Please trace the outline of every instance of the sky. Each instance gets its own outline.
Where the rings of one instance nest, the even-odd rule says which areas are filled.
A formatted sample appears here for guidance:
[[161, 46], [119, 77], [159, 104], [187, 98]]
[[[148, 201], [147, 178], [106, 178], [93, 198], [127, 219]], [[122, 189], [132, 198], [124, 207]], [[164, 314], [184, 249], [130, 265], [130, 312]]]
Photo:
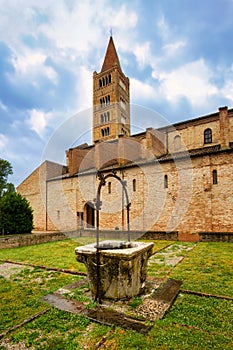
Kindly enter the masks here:
[[138, 106], [153, 113], [138, 113], [132, 108], [131, 118], [132, 132], [158, 126], [157, 115], [162, 116], [163, 121], [170, 124], [216, 112], [220, 106], [233, 107], [233, 0], [131, 0], [127, 1], [91, 0], [0, 0], [0, 158], [6, 159], [12, 164], [14, 173], [9, 179], [16, 187], [45, 159], [65, 164], [65, 150], [85, 141], [91, 145], [92, 101], [92, 79], [94, 71], [100, 72], [111, 31], [123, 71], [130, 80], [130, 94], [132, 106]]

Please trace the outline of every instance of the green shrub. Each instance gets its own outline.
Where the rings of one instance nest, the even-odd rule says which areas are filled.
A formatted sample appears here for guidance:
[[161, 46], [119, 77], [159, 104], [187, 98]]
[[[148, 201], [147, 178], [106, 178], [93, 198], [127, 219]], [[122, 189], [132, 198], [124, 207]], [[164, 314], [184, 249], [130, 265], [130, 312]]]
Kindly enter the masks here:
[[0, 201], [0, 230], [6, 234], [13, 234], [30, 233], [33, 228], [33, 211], [28, 202], [20, 193], [13, 192], [4, 194]]

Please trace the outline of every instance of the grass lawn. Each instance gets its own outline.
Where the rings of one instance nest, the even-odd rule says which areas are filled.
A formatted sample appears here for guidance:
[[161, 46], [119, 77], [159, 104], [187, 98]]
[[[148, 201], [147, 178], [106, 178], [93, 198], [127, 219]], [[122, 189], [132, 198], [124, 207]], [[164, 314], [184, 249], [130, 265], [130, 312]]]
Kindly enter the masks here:
[[171, 277], [177, 279], [181, 279], [183, 282], [182, 288], [197, 291], [215, 294], [228, 296], [233, 298], [233, 245], [230, 243], [219, 243], [214, 242], [210, 243], [200, 243], [192, 250], [188, 254], [185, 259], [172, 270]]
[[[69, 349], [122, 349], [164, 349], [180, 349], [214, 349], [229, 350], [233, 348], [233, 301], [211, 297], [203, 297], [180, 292], [173, 306], [163, 319], [156, 322], [149, 334], [145, 336], [134, 331], [125, 330], [115, 327], [110, 327], [94, 323], [82, 316], [58, 310], [41, 301], [41, 297], [58, 289], [74, 281], [78, 281], [81, 277], [53, 271], [45, 270], [35, 267], [22, 270], [13, 274], [8, 278], [0, 277], [1, 305], [0, 333], [5, 331], [43, 310], [48, 309], [47, 312], [6, 335], [0, 339], [0, 349], [5, 350], [16, 344], [22, 349]], [[159, 250], [158, 255], [161, 262], [151, 264], [149, 270], [149, 276], [164, 278], [169, 277], [182, 280], [184, 289], [233, 297], [233, 264], [232, 259], [233, 245], [229, 243], [208, 243], [188, 244], [179, 242], [180, 247], [177, 256], [182, 255], [184, 259], [174, 266], [167, 264], [161, 253], [169, 243], [175, 254], [177, 249], [177, 242], [155, 241], [154, 252]], [[0, 250], [0, 259], [61, 268], [84, 272], [85, 266], [75, 260], [74, 247], [91, 242], [86, 238], [80, 238], [73, 240], [67, 240], [33, 246]], [[187, 245], [193, 248], [192, 250], [184, 250]]]

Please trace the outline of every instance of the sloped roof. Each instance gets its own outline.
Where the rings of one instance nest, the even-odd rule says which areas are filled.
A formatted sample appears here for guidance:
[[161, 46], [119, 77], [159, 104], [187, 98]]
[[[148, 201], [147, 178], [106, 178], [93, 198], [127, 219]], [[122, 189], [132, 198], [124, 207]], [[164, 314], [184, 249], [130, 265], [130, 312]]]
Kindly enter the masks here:
[[102, 67], [101, 72], [103, 72], [117, 65], [120, 69], [121, 70], [120, 62], [118, 57], [114, 43], [112, 36], [110, 36], [110, 37], [104, 60]]

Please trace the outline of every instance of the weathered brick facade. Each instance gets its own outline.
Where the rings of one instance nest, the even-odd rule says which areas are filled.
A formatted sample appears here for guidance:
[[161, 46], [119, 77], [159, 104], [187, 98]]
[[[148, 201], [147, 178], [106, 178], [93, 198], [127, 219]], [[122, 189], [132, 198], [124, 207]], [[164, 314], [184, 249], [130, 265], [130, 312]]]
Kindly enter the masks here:
[[[194, 241], [200, 232], [219, 233], [233, 232], [233, 110], [223, 106], [216, 113], [157, 129], [149, 128], [144, 132], [130, 136], [129, 93], [129, 82], [122, 72], [113, 42], [111, 37], [102, 69], [100, 73], [94, 73], [93, 102], [93, 145], [84, 144], [66, 151], [67, 167], [46, 161], [16, 189], [29, 200], [34, 210], [34, 224], [36, 229], [70, 231], [82, 226], [86, 228], [95, 226], [95, 200], [100, 179], [96, 176], [99, 169], [103, 175], [116, 173], [125, 182], [130, 203], [130, 229], [144, 232], [151, 231], [178, 232], [181, 238], [191, 234]], [[112, 176], [107, 179], [105, 186], [101, 187], [101, 195], [100, 228], [105, 230], [114, 229], [125, 230], [127, 226], [126, 200], [122, 193], [121, 183]], [[110, 100], [105, 100], [105, 96], [110, 96]]]

